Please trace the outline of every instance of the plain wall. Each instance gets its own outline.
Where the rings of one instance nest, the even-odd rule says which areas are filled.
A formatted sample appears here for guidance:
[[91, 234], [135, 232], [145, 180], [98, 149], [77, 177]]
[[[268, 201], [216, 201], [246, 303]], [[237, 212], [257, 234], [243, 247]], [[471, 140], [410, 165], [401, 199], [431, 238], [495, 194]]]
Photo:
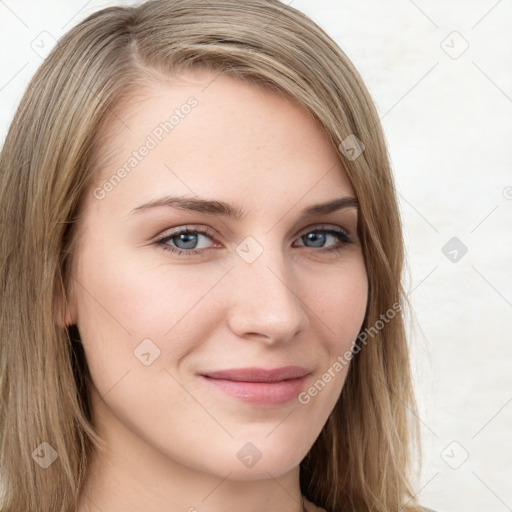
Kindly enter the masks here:
[[[500, 512], [512, 509], [512, 373], [511, 369], [512, 271], [512, 0], [475, 1], [349, 0], [292, 0], [291, 5], [314, 18], [338, 43], [359, 70], [374, 99], [384, 127], [399, 196], [407, 253], [406, 288], [414, 306], [417, 324], [410, 324], [410, 340], [423, 435], [425, 465], [415, 488], [423, 504], [441, 512]], [[105, 2], [78, 0], [25, 1], [5, 0], [0, 2], [0, 142], [4, 140], [11, 118], [29, 80], [42, 61], [43, 51], [72, 26], [97, 9], [116, 4], [130, 5], [135, 2]]]

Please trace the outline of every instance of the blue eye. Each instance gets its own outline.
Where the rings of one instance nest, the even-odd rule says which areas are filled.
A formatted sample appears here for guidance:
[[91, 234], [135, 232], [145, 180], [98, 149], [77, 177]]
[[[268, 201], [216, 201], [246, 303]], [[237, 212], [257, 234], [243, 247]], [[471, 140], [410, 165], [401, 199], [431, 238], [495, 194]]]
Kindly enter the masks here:
[[[164, 250], [180, 255], [190, 256], [195, 255], [203, 256], [205, 251], [197, 249], [198, 240], [200, 236], [213, 239], [213, 236], [209, 230], [200, 230], [185, 228], [181, 228], [156, 240], [155, 244], [159, 246]], [[350, 235], [342, 228], [335, 226], [331, 226], [327, 229], [320, 229], [310, 230], [299, 238], [306, 243], [310, 243], [317, 244], [308, 248], [318, 248], [323, 252], [336, 252], [340, 251], [350, 244], [354, 243]], [[334, 246], [328, 247], [322, 247], [328, 238], [332, 236], [335, 240]], [[172, 242], [175, 246], [171, 246], [168, 242]], [[202, 249], [208, 249], [203, 247]]]
[[[201, 251], [191, 247], [196, 245], [198, 236], [203, 236], [208, 238], [212, 238], [208, 231], [196, 230], [185, 228], [171, 233], [155, 241], [155, 243], [163, 249], [179, 255], [186, 254], [187, 256], [194, 255], [198, 255], [202, 256], [204, 251]], [[183, 244], [183, 248], [178, 247], [178, 248], [172, 246], [167, 243], [171, 241], [175, 244], [178, 243]]]
[[[348, 233], [340, 228], [331, 227], [330, 229], [319, 229], [312, 231], [310, 231], [304, 235], [301, 236], [300, 239], [305, 239], [310, 242], [323, 244], [321, 243], [325, 241], [328, 236], [333, 237], [337, 240], [337, 244], [333, 247], [328, 248], [320, 247], [320, 248], [325, 250], [332, 251], [337, 251], [342, 249], [348, 244], [354, 243]], [[320, 246], [316, 245], [315, 248]]]

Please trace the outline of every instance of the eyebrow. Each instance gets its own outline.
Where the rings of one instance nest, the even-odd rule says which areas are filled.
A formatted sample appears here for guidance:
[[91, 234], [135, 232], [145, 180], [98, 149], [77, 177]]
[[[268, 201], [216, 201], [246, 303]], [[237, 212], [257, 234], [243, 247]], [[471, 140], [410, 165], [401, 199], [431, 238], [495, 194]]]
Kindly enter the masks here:
[[[138, 213], [160, 207], [171, 207], [178, 208], [183, 210], [209, 214], [214, 214], [237, 219], [242, 219], [245, 215], [244, 211], [240, 208], [219, 200], [208, 200], [196, 197], [192, 198], [176, 196], [165, 196], [140, 205], [132, 210], [129, 214]], [[326, 202], [310, 206], [304, 209], [302, 213], [303, 218], [328, 214], [340, 210], [351, 207], [358, 208], [358, 202], [356, 198], [349, 196], [345, 196]]]

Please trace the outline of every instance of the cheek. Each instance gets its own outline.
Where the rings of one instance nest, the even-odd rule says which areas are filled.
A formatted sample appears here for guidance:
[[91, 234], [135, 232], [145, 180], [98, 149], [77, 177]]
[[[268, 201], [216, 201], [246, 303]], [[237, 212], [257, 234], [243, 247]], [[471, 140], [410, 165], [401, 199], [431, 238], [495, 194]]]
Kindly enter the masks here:
[[[201, 271], [196, 267], [159, 260], [158, 264], [139, 255], [131, 257], [103, 248], [96, 247], [95, 251], [84, 252], [77, 274], [78, 287], [78, 326], [91, 366], [95, 365], [102, 368], [108, 363], [111, 368], [116, 366], [126, 368], [132, 366], [138, 350], [153, 346], [146, 340], [151, 340], [155, 346], [152, 352], [165, 351], [167, 363], [179, 359], [200, 343], [200, 337], [206, 334], [214, 306], [220, 303], [214, 289], [227, 270], [217, 265]], [[161, 358], [159, 364], [164, 366]]]
[[368, 287], [366, 270], [362, 261], [352, 262], [344, 268], [333, 272], [330, 279], [322, 278], [322, 288], [309, 296], [311, 307], [310, 317], [312, 321], [310, 328], [315, 339], [322, 340], [313, 348], [319, 363], [316, 373], [297, 398], [299, 408], [308, 419], [304, 424], [303, 430], [308, 433], [298, 442], [305, 442], [304, 449], [309, 449], [307, 442], [311, 443], [317, 438], [338, 400], [344, 385], [351, 360], [353, 344], [359, 333], [363, 323], [367, 305]]
[[356, 338], [362, 326], [366, 311], [368, 296], [368, 283], [366, 270], [362, 258], [352, 260], [345, 266], [339, 268], [323, 276], [320, 282], [321, 286], [313, 287], [309, 284], [309, 289], [316, 291], [308, 296], [312, 313], [310, 316], [325, 335], [324, 339], [328, 340], [328, 346], [331, 357], [334, 351], [346, 350]]

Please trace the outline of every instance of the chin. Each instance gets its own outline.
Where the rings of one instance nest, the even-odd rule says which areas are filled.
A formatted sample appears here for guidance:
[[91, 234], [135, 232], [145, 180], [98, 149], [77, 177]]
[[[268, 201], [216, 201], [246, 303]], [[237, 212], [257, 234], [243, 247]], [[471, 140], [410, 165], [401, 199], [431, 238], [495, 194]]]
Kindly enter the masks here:
[[268, 430], [259, 438], [253, 436], [253, 442], [249, 441], [242, 443], [236, 443], [236, 447], [234, 451], [235, 464], [231, 463], [231, 468], [232, 472], [230, 478], [241, 480], [248, 480], [269, 478], [269, 474], [274, 477], [278, 477], [290, 471], [294, 468], [298, 466], [306, 454], [297, 448], [299, 443], [293, 441], [293, 436], [287, 436], [286, 440], [280, 436], [270, 441], [270, 437], [275, 434], [268, 435]]
[[277, 438], [273, 442], [265, 441], [268, 431], [259, 438], [252, 437], [253, 441], [243, 441], [233, 440], [224, 445], [219, 444], [214, 450], [206, 448], [203, 452], [204, 456], [198, 460], [181, 460], [184, 464], [206, 473], [214, 474], [224, 478], [228, 474], [230, 480], [245, 481], [267, 479], [271, 476], [276, 478], [289, 472], [298, 466], [306, 454], [298, 448], [298, 444], [293, 442], [284, 445], [281, 438]]

